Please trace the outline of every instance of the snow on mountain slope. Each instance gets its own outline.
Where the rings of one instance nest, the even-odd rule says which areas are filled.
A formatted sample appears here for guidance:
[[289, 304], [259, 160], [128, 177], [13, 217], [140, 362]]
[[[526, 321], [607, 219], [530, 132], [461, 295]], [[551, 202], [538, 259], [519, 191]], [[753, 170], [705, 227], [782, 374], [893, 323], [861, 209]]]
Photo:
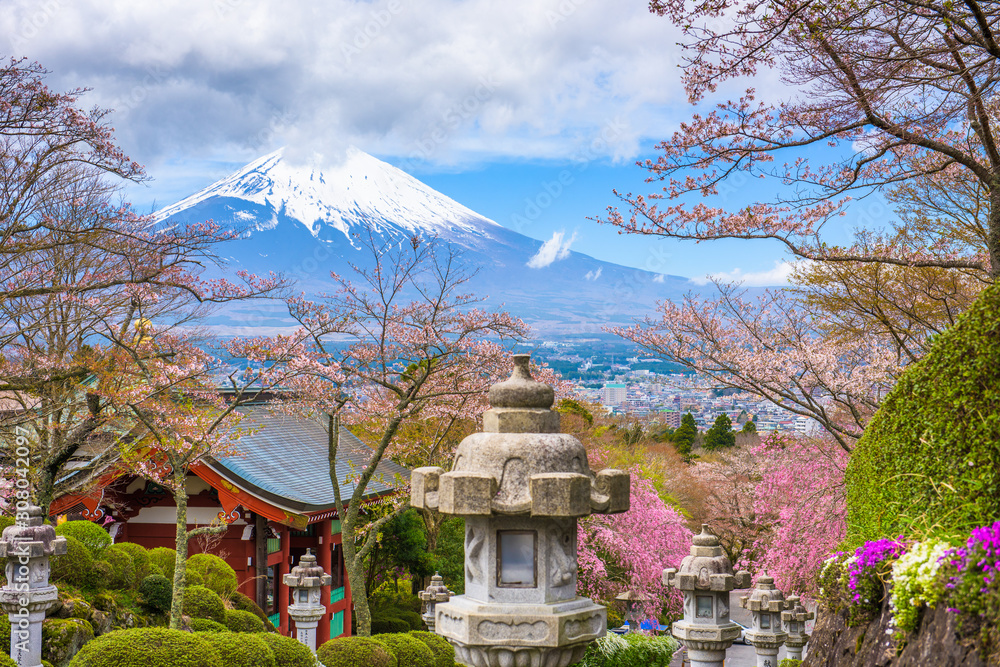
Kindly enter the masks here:
[[194, 195], [159, 211], [156, 218], [164, 220], [213, 198], [235, 198], [256, 204], [271, 212], [273, 217], [263, 220], [248, 211], [234, 211], [234, 219], [253, 225], [258, 230], [274, 227], [278, 215], [299, 221], [318, 239], [326, 227], [333, 228], [349, 238], [352, 228], [361, 225], [372, 226], [379, 232], [432, 235], [465, 245], [469, 237], [494, 236], [502, 227], [427, 186], [408, 174], [351, 146], [341, 164], [322, 167], [294, 165], [283, 158], [283, 148], [258, 159], [237, 172]]

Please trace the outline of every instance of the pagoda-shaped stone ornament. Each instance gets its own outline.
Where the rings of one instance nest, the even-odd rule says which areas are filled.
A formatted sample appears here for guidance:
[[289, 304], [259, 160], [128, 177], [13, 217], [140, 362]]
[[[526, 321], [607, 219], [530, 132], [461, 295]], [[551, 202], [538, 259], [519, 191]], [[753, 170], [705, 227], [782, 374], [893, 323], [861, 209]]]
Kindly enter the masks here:
[[788, 636], [785, 642], [787, 657], [793, 659], [802, 659], [803, 650], [810, 638], [805, 629], [807, 621], [815, 618], [815, 614], [806, 610], [798, 596], [789, 596], [785, 603], [786, 610], [781, 612], [782, 626]]
[[0, 539], [0, 557], [6, 558], [6, 584], [0, 591], [0, 608], [7, 612], [11, 627], [10, 642], [10, 656], [19, 667], [41, 667], [42, 625], [46, 613], [58, 600], [58, 588], [49, 584], [50, 568], [50, 556], [66, 554], [67, 550], [66, 538], [57, 537], [52, 526], [43, 524], [42, 510], [36, 506], [17, 511], [17, 524], [5, 528]]
[[777, 657], [779, 649], [784, 643], [788, 636], [782, 629], [782, 614], [786, 606], [783, 593], [774, 586], [774, 580], [764, 572], [759, 578], [750, 595], [741, 597], [740, 604], [751, 612], [753, 626], [745, 634], [746, 641], [756, 649], [758, 667], [777, 667], [778, 663]]
[[711, 533], [708, 525], [703, 525], [701, 534], [694, 536], [690, 554], [683, 559], [679, 570], [670, 567], [663, 571], [662, 580], [665, 585], [678, 589], [684, 594], [684, 618], [672, 625], [672, 633], [687, 649], [687, 655], [693, 667], [723, 667], [725, 652], [741, 634], [741, 627], [730, 620], [730, 590], [749, 587], [750, 577], [748, 572], [742, 571], [734, 575], [731, 563], [721, 547], [717, 536]]
[[299, 559], [299, 563], [283, 576], [283, 583], [291, 588], [290, 595], [290, 603], [287, 609], [290, 617], [294, 620], [296, 628], [296, 639], [316, 653], [316, 630], [319, 621], [327, 610], [321, 600], [321, 587], [332, 584], [332, 577], [317, 564], [316, 558], [308, 548], [306, 553]]
[[606, 609], [587, 598], [577, 596], [577, 520], [593, 512], [609, 513], [629, 510], [629, 474], [618, 470], [590, 471], [585, 448], [574, 436], [559, 433], [559, 414], [550, 409], [555, 398], [552, 388], [531, 378], [528, 355], [514, 355], [515, 368], [511, 378], [490, 388], [490, 409], [483, 415], [484, 431], [468, 437], [459, 445], [451, 472], [435, 467], [418, 468], [411, 474], [412, 506], [465, 518], [465, 594], [436, 605], [436, 632], [455, 645], [457, 661], [472, 667], [564, 667], [581, 660], [588, 644], [606, 633]]
[[434, 632], [435, 624], [435, 612], [437, 604], [447, 602], [453, 594], [444, 584], [443, 579], [439, 573], [435, 573], [431, 579], [431, 581], [427, 588], [418, 592], [419, 599], [424, 603], [425, 611], [421, 616], [425, 624], [430, 632]]

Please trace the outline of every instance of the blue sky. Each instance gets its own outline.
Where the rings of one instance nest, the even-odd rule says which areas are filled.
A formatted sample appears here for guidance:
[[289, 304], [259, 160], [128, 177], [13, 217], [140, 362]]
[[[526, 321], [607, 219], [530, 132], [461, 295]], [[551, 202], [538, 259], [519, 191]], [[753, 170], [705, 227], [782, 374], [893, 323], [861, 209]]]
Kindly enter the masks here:
[[[777, 245], [734, 241], [694, 244], [618, 235], [615, 229], [589, 221], [617, 202], [611, 190], [649, 191], [634, 160], [653, 156], [653, 146], [693, 113], [680, 84], [678, 34], [668, 21], [649, 14], [645, 0], [420, 0], [301, 0], [293, 4], [253, 0], [163, 0], [154, 4], [123, 0], [8, 0], [0, 19], [0, 43], [9, 54], [38, 61], [53, 72], [48, 81], [55, 88], [90, 87], [83, 103], [116, 109], [112, 121], [125, 152], [146, 166], [151, 182], [127, 191], [140, 211], [173, 203], [284, 144], [287, 156], [336, 162], [350, 144], [400, 167], [479, 213], [541, 241], [559, 235], [571, 248], [605, 260], [692, 278], [714, 273], [749, 277], [752, 284], [780, 284], [785, 257]], [[764, 183], [734, 188], [727, 203], [770, 197], [774, 189]], [[792, 94], [771, 71], [751, 82], [765, 97]], [[721, 98], [743, 89], [743, 81], [718, 92]]]

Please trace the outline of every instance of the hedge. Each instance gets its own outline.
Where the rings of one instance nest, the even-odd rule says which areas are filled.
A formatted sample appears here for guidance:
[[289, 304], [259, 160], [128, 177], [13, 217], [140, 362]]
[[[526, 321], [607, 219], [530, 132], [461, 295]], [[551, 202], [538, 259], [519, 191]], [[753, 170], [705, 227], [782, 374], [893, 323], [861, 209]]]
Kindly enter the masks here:
[[277, 632], [277, 630], [271, 622], [266, 612], [249, 597], [242, 593], [237, 591], [228, 599], [234, 609], [250, 612], [259, 618], [262, 622], [266, 631], [271, 632]]
[[317, 651], [317, 657], [324, 667], [356, 667], [360, 666], [369, 667], [401, 667], [393, 653], [382, 643], [374, 639], [362, 637], [340, 637], [328, 641], [321, 645]]
[[[196, 554], [187, 560], [187, 573], [189, 577], [200, 578], [197, 583], [216, 592], [221, 596], [227, 597], [233, 594], [236, 590], [238, 583], [236, 574], [232, 567], [221, 558], [211, 554]], [[195, 583], [194, 579], [188, 583]]]
[[116, 590], [124, 590], [132, 588], [136, 585], [134, 559], [127, 549], [122, 549], [121, 545], [113, 544], [104, 550], [98, 561], [107, 562], [111, 567], [111, 579], [103, 583], [105, 588]]
[[213, 647], [218, 653], [222, 662], [225, 667], [278, 667], [273, 653], [266, 643], [259, 637], [255, 635], [240, 634], [228, 632], [218, 633], [211, 632], [201, 635], [207, 643]]
[[70, 663], [68, 667], [230, 667], [220, 659], [217, 651], [199, 636], [181, 631], [162, 628], [142, 628], [115, 631], [101, 636], [87, 643]]
[[281, 635], [264, 633], [258, 636], [271, 649], [278, 667], [316, 667], [315, 659], [310, 649], [292, 637], [286, 637]]
[[226, 610], [224, 603], [217, 593], [203, 586], [193, 586], [186, 589], [183, 604], [183, 613], [194, 618], [206, 618], [225, 625]]
[[256, 616], [250, 612], [238, 610], [226, 610], [224, 624], [230, 631], [240, 633], [263, 633], [265, 629], [263, 622]]
[[907, 368], [873, 417], [852, 453], [846, 472], [848, 519], [847, 548], [872, 540], [901, 534], [936, 532], [965, 534], [975, 527], [1000, 519], [1000, 316], [1000, 284], [985, 289], [954, 326], [935, 338], [924, 357]]
[[441, 636], [435, 633], [424, 631], [411, 631], [409, 634], [421, 641], [430, 649], [434, 656], [436, 667], [454, 667], [455, 663], [455, 650], [448, 640]]
[[172, 600], [172, 582], [162, 575], [156, 574], [145, 577], [139, 585], [138, 592], [141, 603], [145, 606], [156, 612], [164, 613], [169, 612]]
[[210, 619], [198, 618], [192, 618], [189, 624], [190, 627], [193, 632], [229, 632], [228, 628], [224, 625]]
[[435, 667], [436, 663], [435, 656], [429, 647], [421, 640], [408, 634], [382, 634], [371, 637], [384, 644], [396, 658], [398, 662], [398, 667]]
[[91, 554], [95, 559], [100, 557], [103, 551], [112, 544], [112, 538], [102, 527], [90, 521], [82, 520], [64, 522], [56, 526], [54, 530], [58, 536], [75, 538], [88, 548]]
[[157, 547], [148, 551], [149, 562], [158, 567], [164, 576], [173, 581], [175, 563], [176, 561], [176, 550], [164, 547]]
[[94, 562], [92, 553], [81, 541], [70, 535], [65, 535], [67, 550], [65, 554], [54, 556], [50, 559], [50, 576], [53, 581], [60, 581], [77, 586], [89, 586], [91, 582], [91, 572]]
[[374, 617], [371, 621], [371, 631], [372, 635], [379, 634], [389, 634], [406, 633], [413, 629], [409, 622], [397, 617]]

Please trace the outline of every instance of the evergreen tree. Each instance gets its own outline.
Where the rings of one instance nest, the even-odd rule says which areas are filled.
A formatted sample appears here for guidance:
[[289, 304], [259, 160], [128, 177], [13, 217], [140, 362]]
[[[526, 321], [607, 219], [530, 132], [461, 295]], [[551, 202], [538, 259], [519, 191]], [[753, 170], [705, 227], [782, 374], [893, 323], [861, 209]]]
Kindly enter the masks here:
[[724, 413], [717, 417], [712, 427], [705, 433], [705, 450], [712, 450], [727, 447], [731, 447], [735, 445], [735, 436], [732, 430], [732, 424], [730, 418]]
[[690, 412], [686, 412], [682, 418], [681, 424], [674, 433], [673, 438], [674, 445], [679, 453], [685, 456], [690, 454], [693, 442], [697, 434], [697, 429], [694, 418]]
[[757, 432], [756, 424], [751, 420], [745, 423], [741, 431], [742, 433], [749, 434], [756, 434]]

